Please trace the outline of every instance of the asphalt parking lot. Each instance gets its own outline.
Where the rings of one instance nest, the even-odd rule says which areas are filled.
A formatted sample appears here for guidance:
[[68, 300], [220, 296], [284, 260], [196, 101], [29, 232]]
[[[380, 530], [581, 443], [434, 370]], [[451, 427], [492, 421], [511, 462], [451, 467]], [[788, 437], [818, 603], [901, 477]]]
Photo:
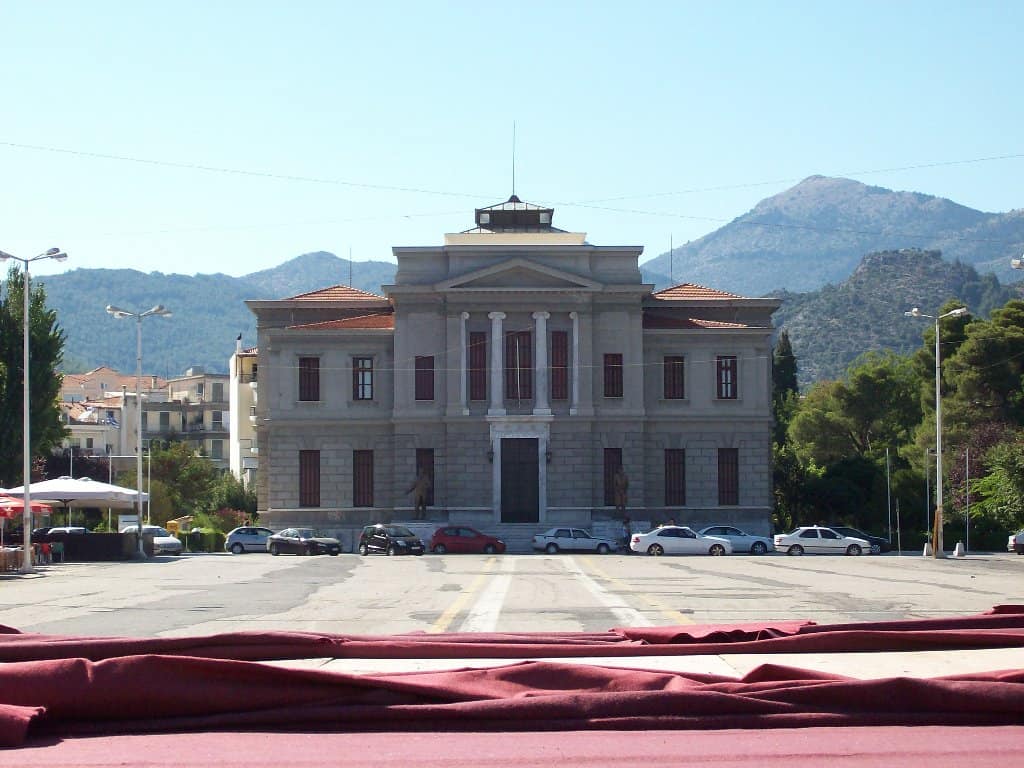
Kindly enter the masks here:
[[602, 631], [615, 627], [799, 618], [826, 623], [963, 615], [980, 612], [999, 604], [1024, 604], [1024, 557], [997, 553], [939, 560], [913, 554], [852, 557], [810, 556], [649, 557], [634, 555], [457, 555], [405, 557], [343, 555], [336, 557], [200, 554], [123, 563], [73, 563], [40, 567], [35, 574], [0, 576], [0, 624], [26, 631], [62, 634], [164, 636], [247, 630], [302, 630], [363, 634], [458, 631]]

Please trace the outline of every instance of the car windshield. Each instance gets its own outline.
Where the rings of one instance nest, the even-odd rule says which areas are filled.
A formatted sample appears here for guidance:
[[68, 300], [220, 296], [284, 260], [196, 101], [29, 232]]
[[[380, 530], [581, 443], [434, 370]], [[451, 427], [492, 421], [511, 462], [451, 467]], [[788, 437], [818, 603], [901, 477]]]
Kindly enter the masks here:
[[303, 538], [314, 538], [316, 534], [313, 528], [301, 528], [296, 530], [294, 535]]
[[393, 525], [386, 528], [388, 535], [395, 537], [408, 537], [414, 535], [409, 529], [403, 526]]

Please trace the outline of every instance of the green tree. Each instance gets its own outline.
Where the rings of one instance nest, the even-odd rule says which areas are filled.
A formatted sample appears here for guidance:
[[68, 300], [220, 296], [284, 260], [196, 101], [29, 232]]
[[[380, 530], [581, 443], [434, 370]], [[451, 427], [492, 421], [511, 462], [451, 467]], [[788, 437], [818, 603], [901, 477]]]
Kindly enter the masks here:
[[772, 393], [774, 423], [773, 442], [780, 444], [785, 442], [788, 426], [797, 408], [798, 395], [797, 364], [787, 330], [781, 330], [773, 355], [772, 377], [773, 387]]
[[[184, 442], [171, 442], [163, 445], [153, 443], [151, 474], [155, 501], [159, 501], [159, 507], [153, 509], [154, 513], [159, 509], [161, 515], [166, 514], [165, 520], [206, 510], [218, 481], [219, 472], [208, 459], [197, 454], [191, 446]], [[135, 481], [134, 477], [124, 483], [134, 488]]]
[[[5, 486], [20, 485], [23, 464], [23, 384], [24, 274], [15, 265], [8, 272], [5, 294], [0, 299], [0, 482]], [[56, 319], [56, 312], [47, 307], [45, 290], [41, 283], [34, 283], [29, 299], [30, 372], [30, 451], [34, 457], [49, 453], [65, 436], [58, 403], [61, 381], [59, 371], [62, 361], [65, 336]]]

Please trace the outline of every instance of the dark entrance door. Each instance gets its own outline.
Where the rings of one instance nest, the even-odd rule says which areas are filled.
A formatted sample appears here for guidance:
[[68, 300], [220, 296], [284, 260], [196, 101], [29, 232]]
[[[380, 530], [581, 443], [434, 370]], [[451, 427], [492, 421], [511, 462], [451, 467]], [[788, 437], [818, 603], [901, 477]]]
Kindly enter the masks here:
[[501, 443], [501, 521], [507, 523], [539, 522], [539, 485], [538, 440], [534, 438], [502, 438]]

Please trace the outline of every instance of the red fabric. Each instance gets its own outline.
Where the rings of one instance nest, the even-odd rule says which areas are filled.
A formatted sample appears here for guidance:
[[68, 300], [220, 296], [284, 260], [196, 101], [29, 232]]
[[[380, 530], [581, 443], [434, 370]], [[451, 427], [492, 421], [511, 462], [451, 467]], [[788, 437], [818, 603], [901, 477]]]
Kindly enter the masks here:
[[868, 651], [897, 651], [1017, 647], [1024, 647], [1024, 606], [998, 606], [987, 613], [965, 617], [831, 625], [818, 625], [805, 621], [795, 621], [644, 628], [621, 628], [602, 633], [465, 633], [437, 634], [415, 633], [389, 636], [324, 634], [304, 632], [243, 632], [191, 638], [86, 638], [0, 632], [0, 662], [64, 658], [104, 659], [131, 654], [156, 654], [246, 660], [301, 658], [565, 658], [591, 656], [638, 656]]
[[26, 716], [34, 736], [225, 729], [294, 729], [428, 731], [656, 730], [889, 725], [996, 725], [1024, 723], [1024, 670], [928, 680], [894, 679], [861, 681], [772, 665], [761, 666], [741, 681], [714, 676], [531, 662], [490, 669], [363, 676], [258, 665], [247, 662], [159, 656], [135, 656], [95, 662], [79, 659], [14, 663], [0, 666], [0, 746], [19, 746], [26, 741]]

